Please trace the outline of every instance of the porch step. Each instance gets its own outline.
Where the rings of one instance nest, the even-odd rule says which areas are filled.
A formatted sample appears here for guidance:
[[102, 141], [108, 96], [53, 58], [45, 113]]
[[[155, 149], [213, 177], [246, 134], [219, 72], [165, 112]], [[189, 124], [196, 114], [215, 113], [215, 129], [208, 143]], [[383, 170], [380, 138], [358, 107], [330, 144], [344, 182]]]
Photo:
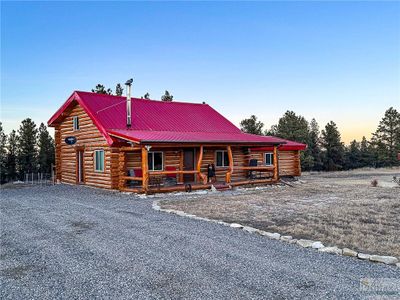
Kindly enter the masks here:
[[231, 186], [226, 184], [214, 184], [214, 188], [215, 186], [216, 190], [221, 191], [227, 190], [231, 189]]

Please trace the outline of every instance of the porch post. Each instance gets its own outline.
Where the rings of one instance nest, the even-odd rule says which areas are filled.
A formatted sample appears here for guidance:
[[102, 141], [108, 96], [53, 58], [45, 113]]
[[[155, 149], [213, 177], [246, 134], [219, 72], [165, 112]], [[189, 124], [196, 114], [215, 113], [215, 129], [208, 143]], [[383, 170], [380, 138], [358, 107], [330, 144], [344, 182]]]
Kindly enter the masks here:
[[144, 192], [147, 193], [148, 191], [148, 175], [149, 177], [148, 168], [148, 151], [147, 149], [143, 144], [141, 149], [142, 151], [142, 173], [143, 178], [142, 179], [142, 187]]
[[199, 151], [199, 155], [196, 168], [197, 172], [198, 180], [204, 183], [205, 181], [205, 179], [202, 173], [201, 174], [201, 169], [203, 154], [203, 145], [201, 145]]
[[274, 145], [273, 152], [273, 162], [274, 168], [273, 177], [274, 181], [277, 181], [278, 179], [279, 174], [278, 157], [277, 145]]
[[122, 177], [126, 176], [126, 152], [122, 151], [120, 151], [119, 154], [119, 182], [118, 186], [119, 190], [121, 190], [125, 188], [125, 181]]
[[227, 173], [226, 174], [226, 183], [231, 183], [231, 178], [233, 171], [233, 158], [231, 146], [229, 146], [231, 145], [227, 146], [227, 150], [229, 162], [229, 169]]

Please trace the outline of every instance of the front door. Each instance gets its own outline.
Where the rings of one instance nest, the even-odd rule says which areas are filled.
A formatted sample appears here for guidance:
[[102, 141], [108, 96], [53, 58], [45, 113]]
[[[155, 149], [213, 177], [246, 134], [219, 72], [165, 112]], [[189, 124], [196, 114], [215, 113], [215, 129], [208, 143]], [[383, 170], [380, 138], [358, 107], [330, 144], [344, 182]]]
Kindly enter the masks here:
[[[195, 153], [194, 149], [185, 149], [183, 152], [183, 170], [187, 171], [191, 170], [190, 171], [194, 170], [195, 157]], [[183, 178], [185, 183], [190, 182], [194, 182], [194, 174], [184, 174]]]
[[77, 183], [79, 184], [84, 183], [84, 151], [82, 150], [78, 150], [77, 153]]

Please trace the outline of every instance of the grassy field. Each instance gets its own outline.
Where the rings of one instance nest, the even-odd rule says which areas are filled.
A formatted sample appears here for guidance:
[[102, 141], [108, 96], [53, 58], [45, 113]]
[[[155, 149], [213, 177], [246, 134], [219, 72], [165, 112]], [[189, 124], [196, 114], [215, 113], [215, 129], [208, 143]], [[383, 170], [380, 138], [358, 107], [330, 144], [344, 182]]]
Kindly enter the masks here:
[[[298, 239], [302, 238], [322, 241], [326, 246], [333, 245], [350, 248], [366, 253], [400, 256], [400, 189], [392, 180], [393, 176], [400, 176], [400, 169], [372, 169], [343, 172], [304, 174], [301, 178], [302, 183], [291, 186], [271, 187], [265, 190], [257, 190], [251, 189], [238, 193], [211, 193], [191, 199], [166, 201], [160, 202], [163, 208], [177, 209], [200, 216], [248, 225], [264, 230], [293, 236]], [[371, 186], [371, 181], [375, 179], [379, 182], [377, 187]]]

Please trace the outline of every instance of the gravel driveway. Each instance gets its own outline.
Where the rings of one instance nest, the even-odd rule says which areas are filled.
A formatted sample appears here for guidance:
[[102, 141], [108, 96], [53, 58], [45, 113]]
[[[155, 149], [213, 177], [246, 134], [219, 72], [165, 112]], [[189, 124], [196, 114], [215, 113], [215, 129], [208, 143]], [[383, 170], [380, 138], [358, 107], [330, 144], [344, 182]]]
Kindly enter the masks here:
[[400, 269], [350, 258], [320, 253], [212, 223], [189, 219], [152, 210], [152, 199], [141, 199], [128, 195], [83, 187], [58, 185], [47, 187], [36, 187], [17, 189], [5, 189], [1, 191], [1, 266], [0, 299], [80, 299], [97, 298], [130, 299], [292, 299], [361, 298], [380, 295], [400, 296], [400, 294], [362, 291], [359, 281], [364, 278], [388, 278], [398, 283], [400, 279]]

